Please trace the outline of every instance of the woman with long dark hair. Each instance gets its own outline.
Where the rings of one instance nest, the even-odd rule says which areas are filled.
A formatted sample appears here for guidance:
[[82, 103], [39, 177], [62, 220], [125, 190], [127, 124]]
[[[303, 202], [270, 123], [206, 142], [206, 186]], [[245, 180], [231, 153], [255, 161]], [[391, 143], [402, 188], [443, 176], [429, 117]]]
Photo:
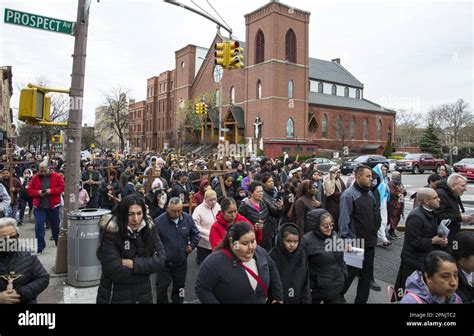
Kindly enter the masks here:
[[97, 255], [102, 267], [102, 273], [97, 298], [97, 303], [152, 303], [152, 293], [150, 279], [150, 275], [159, 271], [163, 266], [165, 258], [164, 249], [154, 224], [150, 217], [148, 217], [144, 200], [137, 196], [133, 195], [123, 198], [112, 214], [103, 216], [99, 223], [101, 235]]
[[273, 299], [271, 303], [282, 303], [282, 288], [279, 274], [275, 264], [264, 249], [257, 245], [254, 229], [248, 222], [238, 222], [228, 227], [228, 233], [222, 242], [213, 253], [204, 260], [200, 267], [195, 286], [195, 292], [201, 303], [266, 303], [269, 293]]

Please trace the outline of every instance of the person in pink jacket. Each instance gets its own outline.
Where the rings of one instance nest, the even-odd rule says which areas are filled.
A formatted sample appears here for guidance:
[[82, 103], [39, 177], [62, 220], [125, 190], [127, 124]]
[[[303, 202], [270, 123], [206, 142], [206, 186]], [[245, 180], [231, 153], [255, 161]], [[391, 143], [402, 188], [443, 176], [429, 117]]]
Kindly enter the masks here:
[[209, 241], [209, 236], [211, 227], [216, 220], [217, 213], [221, 210], [219, 203], [217, 203], [217, 197], [216, 192], [212, 190], [207, 190], [204, 195], [204, 201], [194, 209], [192, 217], [200, 233], [200, 240], [197, 247], [196, 263], [199, 265], [212, 251], [210, 242]]

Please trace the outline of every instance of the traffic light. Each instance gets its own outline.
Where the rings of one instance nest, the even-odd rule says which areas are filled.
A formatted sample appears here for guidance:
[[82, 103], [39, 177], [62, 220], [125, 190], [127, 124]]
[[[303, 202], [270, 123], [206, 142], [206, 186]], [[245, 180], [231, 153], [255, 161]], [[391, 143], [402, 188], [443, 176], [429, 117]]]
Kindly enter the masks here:
[[19, 112], [19, 119], [23, 121], [35, 122], [42, 121], [48, 121], [50, 117], [51, 101], [51, 97], [44, 92], [35, 88], [26, 88], [21, 90]]
[[208, 112], [208, 106], [207, 104], [203, 102], [202, 105], [202, 112], [203, 114], [207, 114]]
[[196, 103], [195, 106], [195, 112], [196, 114], [200, 114], [204, 113], [202, 111], [202, 107], [201, 103]]
[[57, 144], [61, 144], [62, 142], [62, 136], [60, 135], [56, 135], [52, 136], [51, 142]]
[[243, 48], [240, 47], [240, 43], [237, 41], [230, 41], [229, 44], [229, 51], [230, 57], [229, 55], [230, 60], [229, 64], [230, 68], [240, 69], [245, 67], [244, 63], [243, 62]]
[[229, 45], [228, 41], [225, 41], [221, 43], [215, 43], [215, 54], [214, 52], [215, 59], [214, 61], [215, 65], [219, 65], [223, 67], [221, 68], [228, 69], [229, 67], [230, 58], [229, 49]]

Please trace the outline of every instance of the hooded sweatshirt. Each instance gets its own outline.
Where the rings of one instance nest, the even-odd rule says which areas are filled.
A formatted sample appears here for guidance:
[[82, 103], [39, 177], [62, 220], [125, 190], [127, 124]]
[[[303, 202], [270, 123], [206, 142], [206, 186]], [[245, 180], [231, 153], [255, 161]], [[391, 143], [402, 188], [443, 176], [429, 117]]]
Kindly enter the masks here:
[[380, 204], [387, 203], [390, 199], [390, 191], [388, 183], [388, 177], [383, 175], [381, 168], [383, 164], [378, 164], [373, 168], [373, 172], [375, 172], [378, 176], [380, 180], [380, 184], [379, 184], [377, 189], [378, 189], [380, 200]]
[[[209, 241], [212, 249], [214, 250], [220, 244], [227, 234], [227, 227], [231, 224], [224, 219], [221, 211], [219, 211], [216, 217], [216, 221], [211, 227], [209, 235]], [[245, 217], [238, 213], [233, 223], [242, 222], [246, 222], [250, 224], [254, 227], [254, 225], [248, 221]], [[258, 230], [260, 231], [256, 231], [256, 235], [257, 243], [260, 243], [262, 239], [262, 230]]]
[[441, 304], [445, 303], [450, 304], [462, 304], [460, 297], [455, 293], [447, 299], [447, 302], [440, 302], [439, 298], [430, 293], [428, 288], [423, 279], [421, 271], [414, 271], [408, 278], [406, 282], [406, 293], [400, 302], [402, 304]]
[[200, 183], [199, 187], [199, 191], [193, 195], [192, 202], [196, 204], [197, 205], [199, 205], [204, 202], [205, 186], [209, 184], [208, 179], [203, 179]]
[[309, 278], [308, 262], [305, 254], [301, 246], [301, 231], [300, 234], [300, 242], [296, 250], [291, 253], [283, 246], [283, 237], [284, 229], [291, 226], [300, 231], [296, 225], [291, 223], [286, 223], [281, 226], [278, 233], [275, 247], [270, 251], [269, 255], [275, 263], [279, 272], [283, 290], [283, 302], [286, 304], [311, 304], [311, 292]]

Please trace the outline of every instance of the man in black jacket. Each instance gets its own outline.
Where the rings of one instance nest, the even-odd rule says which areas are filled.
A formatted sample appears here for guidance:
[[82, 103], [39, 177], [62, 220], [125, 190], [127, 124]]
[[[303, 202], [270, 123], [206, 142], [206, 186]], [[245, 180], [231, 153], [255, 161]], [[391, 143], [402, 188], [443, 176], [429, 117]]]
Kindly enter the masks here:
[[439, 249], [447, 245], [448, 241], [447, 238], [439, 237], [437, 233], [438, 222], [433, 212], [440, 207], [440, 200], [436, 191], [431, 188], [422, 188], [417, 191], [416, 200], [420, 205], [411, 211], [406, 220], [405, 238], [403, 247], [401, 253], [401, 262], [396, 281], [395, 286], [397, 301], [404, 296], [405, 284], [408, 277], [416, 270], [421, 271], [426, 255], [434, 249]]
[[380, 212], [377, 206], [376, 200], [370, 188], [372, 183], [372, 172], [370, 167], [362, 165], [357, 167], [355, 173], [356, 181], [341, 195], [339, 225], [341, 238], [361, 241], [360, 247], [364, 248], [364, 257], [362, 270], [348, 265], [349, 275], [343, 288], [342, 295], [347, 291], [356, 275], [359, 275], [359, 280], [357, 288], [357, 295], [355, 299], [355, 303], [367, 303], [370, 290], [370, 282], [373, 277], [375, 246], [377, 242], [377, 232], [380, 228], [381, 222]]
[[101, 175], [98, 170], [94, 170], [94, 165], [91, 163], [87, 163], [85, 170], [82, 175], [81, 179], [83, 182], [84, 188], [88, 192], [90, 199], [85, 208], [99, 208], [99, 187], [101, 180]]
[[46, 289], [49, 283], [49, 275], [36, 256], [22, 248], [18, 239], [19, 234], [17, 228], [15, 219], [9, 218], [0, 218], [0, 304], [35, 303], [37, 296]]
[[455, 236], [460, 232], [461, 222], [467, 222], [471, 220], [470, 216], [462, 214], [461, 213], [458, 201], [458, 197], [462, 196], [467, 189], [467, 179], [461, 175], [456, 173], [450, 175], [449, 178], [438, 183], [436, 190], [440, 198], [440, 207], [434, 211], [439, 224], [444, 219], [450, 219], [451, 221], [448, 227], [450, 231], [448, 237], [449, 246], [450, 246]]
[[459, 284], [456, 292], [460, 297], [464, 304], [474, 304], [474, 232], [461, 232], [454, 238], [453, 245], [453, 256], [458, 264], [459, 274]]
[[157, 286], [157, 303], [169, 303], [167, 293], [169, 285], [173, 282], [173, 286], [171, 298], [173, 303], [183, 303], [184, 299], [184, 291], [187, 269], [187, 257], [197, 245], [200, 239], [199, 231], [192, 217], [188, 214], [183, 212], [183, 204], [178, 197], [172, 197], [169, 202], [167, 212], [161, 215], [155, 219], [155, 224], [164, 246], [166, 254], [166, 260], [164, 268], [157, 275], [156, 288]]

